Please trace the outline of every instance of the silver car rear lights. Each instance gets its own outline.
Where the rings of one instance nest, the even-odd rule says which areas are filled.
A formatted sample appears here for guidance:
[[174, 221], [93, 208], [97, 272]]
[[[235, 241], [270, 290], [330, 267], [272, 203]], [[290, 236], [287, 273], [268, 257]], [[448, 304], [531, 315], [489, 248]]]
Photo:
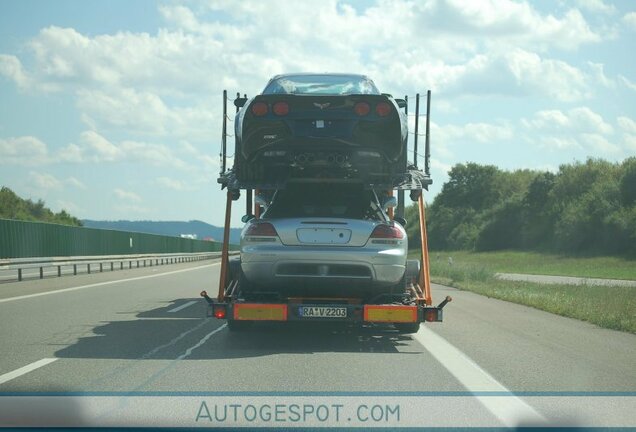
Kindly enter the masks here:
[[274, 242], [278, 240], [278, 234], [274, 226], [270, 222], [255, 221], [250, 224], [247, 228], [245, 232], [244, 237], [245, 241], [250, 242]]
[[404, 234], [403, 230], [396, 225], [392, 224], [378, 224], [374, 229], [370, 236], [370, 237], [374, 243], [376, 241], [373, 239], [392, 240], [400, 240], [404, 238]]

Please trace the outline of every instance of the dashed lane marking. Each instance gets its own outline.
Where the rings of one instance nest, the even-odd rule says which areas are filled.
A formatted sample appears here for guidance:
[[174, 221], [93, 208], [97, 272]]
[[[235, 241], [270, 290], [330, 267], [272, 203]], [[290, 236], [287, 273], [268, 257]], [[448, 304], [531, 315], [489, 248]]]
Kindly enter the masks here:
[[426, 349], [469, 391], [477, 393], [482, 392], [494, 392], [509, 393], [511, 394], [499, 397], [476, 394], [476, 399], [507, 427], [515, 427], [521, 424], [546, 425], [548, 421], [533, 408], [521, 399], [513, 394], [493, 377], [465, 354], [443, 338], [425, 326], [421, 326], [420, 330], [412, 336]]
[[56, 358], [45, 358], [8, 373], [0, 375], [0, 384], [2, 384], [26, 374], [37, 369], [47, 365], [59, 359]]

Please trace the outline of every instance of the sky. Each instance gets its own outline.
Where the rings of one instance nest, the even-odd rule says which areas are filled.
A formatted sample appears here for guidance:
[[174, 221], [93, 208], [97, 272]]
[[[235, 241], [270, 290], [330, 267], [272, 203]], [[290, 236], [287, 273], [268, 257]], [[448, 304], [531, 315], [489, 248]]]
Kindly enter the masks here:
[[[199, 220], [223, 226], [225, 195], [217, 184], [222, 118], [222, 91], [258, 94], [272, 75], [289, 72], [344, 72], [368, 74], [382, 92], [411, 98], [432, 90], [431, 131], [431, 171], [434, 183], [425, 195], [428, 202], [439, 192], [450, 168], [457, 163], [476, 162], [511, 170], [521, 168], [556, 171], [560, 165], [596, 157], [618, 162], [636, 154], [636, 1], [575, 0], [569, 1], [449, 0], [317, 0], [313, 1], [253, 0], [166, 1], [0, 0], [0, 182], [24, 198], [43, 199], [55, 212], [64, 209], [81, 219], [112, 220]], [[233, 208], [232, 226], [240, 226], [245, 209], [242, 198]]]

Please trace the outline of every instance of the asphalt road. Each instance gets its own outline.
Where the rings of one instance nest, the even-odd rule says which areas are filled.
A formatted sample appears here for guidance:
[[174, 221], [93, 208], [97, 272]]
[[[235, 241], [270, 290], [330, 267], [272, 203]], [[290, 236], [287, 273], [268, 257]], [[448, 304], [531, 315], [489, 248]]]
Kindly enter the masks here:
[[[271, 394], [278, 392], [361, 393], [444, 392], [448, 395], [485, 392], [519, 393], [512, 403], [549, 421], [565, 416], [583, 424], [605, 418], [611, 424], [636, 426], [636, 411], [623, 408], [620, 403], [631, 405], [634, 399], [622, 399], [612, 408], [575, 411], [556, 396], [581, 396], [589, 392], [599, 395], [636, 395], [636, 335], [607, 330], [586, 323], [435, 284], [433, 292], [436, 302], [450, 294], [454, 300], [445, 309], [444, 323], [425, 324], [417, 335], [400, 335], [389, 329], [351, 329], [314, 325], [258, 325], [247, 333], [230, 333], [222, 321], [204, 318], [204, 303], [197, 295], [203, 288], [215, 293], [219, 268], [218, 262], [209, 261], [5, 284], [0, 285], [0, 393], [49, 392], [245, 392]], [[500, 411], [499, 405], [478, 399], [466, 402], [466, 413], [481, 408], [477, 416], [486, 424], [511, 424]], [[543, 392], [553, 398], [549, 401], [537, 399]]]

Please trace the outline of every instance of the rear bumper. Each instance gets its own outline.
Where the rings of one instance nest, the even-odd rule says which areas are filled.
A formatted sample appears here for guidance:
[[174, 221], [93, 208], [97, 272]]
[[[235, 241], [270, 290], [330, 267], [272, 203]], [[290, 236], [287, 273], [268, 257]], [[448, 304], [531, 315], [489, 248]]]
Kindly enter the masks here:
[[[208, 304], [207, 316], [238, 321], [260, 321], [279, 322], [283, 321], [308, 322], [326, 322], [355, 323], [359, 324], [370, 323], [387, 324], [433, 322], [443, 322], [443, 306], [405, 305], [334, 304], [278, 303], [230, 303], [218, 302], [210, 300]], [[326, 317], [306, 316], [306, 309], [322, 308], [326, 309], [333, 308], [346, 311], [342, 316]], [[219, 314], [222, 309], [223, 313]]]
[[264, 247], [246, 245], [241, 248], [241, 266], [244, 274], [249, 282], [261, 285], [268, 284], [283, 284], [300, 280], [317, 282], [358, 281], [375, 286], [386, 286], [398, 283], [403, 277], [406, 266], [406, 251], [400, 248], [379, 250], [364, 247], [318, 248], [309, 248], [301, 246], [284, 246], [280, 245]]

